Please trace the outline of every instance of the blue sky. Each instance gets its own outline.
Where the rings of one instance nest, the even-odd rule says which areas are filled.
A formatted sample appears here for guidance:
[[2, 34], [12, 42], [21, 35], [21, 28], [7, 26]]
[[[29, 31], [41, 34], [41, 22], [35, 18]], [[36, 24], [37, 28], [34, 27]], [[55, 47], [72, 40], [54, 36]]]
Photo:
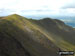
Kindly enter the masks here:
[[63, 16], [68, 17], [73, 17], [73, 20], [72, 18], [70, 19], [65, 18], [67, 19], [63, 18], [65, 19], [61, 19], [66, 22], [73, 22], [74, 21], [75, 11], [75, 0], [0, 0], [0, 16], [4, 16], [12, 14], [16, 14], [15, 13], [23, 16], [35, 18], [49, 17], [57, 18], [58, 16], [63, 17]]

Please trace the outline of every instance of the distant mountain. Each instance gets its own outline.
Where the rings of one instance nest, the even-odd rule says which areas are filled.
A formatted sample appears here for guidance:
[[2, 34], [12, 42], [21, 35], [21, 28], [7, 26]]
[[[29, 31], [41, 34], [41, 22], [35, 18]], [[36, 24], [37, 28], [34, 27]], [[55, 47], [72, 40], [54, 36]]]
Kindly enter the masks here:
[[67, 22], [66, 24], [74, 28], [75, 28], [75, 22]]
[[72, 27], [75, 27], [75, 16], [55, 16], [57, 17], [53, 17], [61, 20], [62, 20], [68, 25]]
[[5, 17], [1, 17], [0, 20], [0, 44], [1, 42], [0, 47], [0, 56], [58, 56], [58, 52], [60, 48], [62, 50], [66, 50], [70, 51], [75, 50], [75, 29], [67, 25], [63, 22], [59, 20], [56, 19], [46, 18], [38, 20], [30, 19], [26, 18], [16, 14], [12, 14], [14, 15], [10, 15]]
[[[30, 15], [32, 16], [27, 16], [25, 17], [36, 19], [40, 19], [44, 18], [49, 17], [53, 19], [57, 19], [61, 20], [68, 25], [72, 27], [75, 27], [75, 16], [56, 16], [44, 15]], [[23, 16], [24, 16], [24, 15], [23, 14]]]

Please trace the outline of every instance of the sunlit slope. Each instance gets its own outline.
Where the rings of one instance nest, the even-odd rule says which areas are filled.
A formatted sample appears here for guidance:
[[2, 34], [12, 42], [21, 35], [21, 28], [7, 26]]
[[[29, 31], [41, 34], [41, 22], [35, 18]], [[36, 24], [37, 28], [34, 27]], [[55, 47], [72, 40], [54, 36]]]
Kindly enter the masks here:
[[[0, 43], [2, 43], [2, 45], [0, 45], [1, 49], [2, 50], [4, 54], [6, 54], [10, 56], [26, 56], [24, 55], [29, 56], [58, 56], [58, 52], [57, 54], [59, 47], [57, 46], [56, 45], [53, 41], [54, 39], [50, 36], [47, 34], [46, 33], [46, 32], [42, 30], [42, 26], [40, 25], [37, 26], [37, 24], [35, 24], [30, 20], [21, 16], [15, 14], [13, 15], [9, 15], [11, 16], [4, 17], [0, 19], [0, 34], [1, 32], [0, 37], [1, 35], [0, 39], [2, 40]], [[20, 46], [18, 50], [17, 45]], [[3, 55], [1, 53], [0, 51], [0, 55]], [[39, 26], [41, 27], [38, 27]], [[17, 44], [14, 44], [15, 43]], [[18, 54], [19, 53], [21, 54]]]
[[[52, 42], [56, 44], [56, 46], [57, 46], [62, 49], [65, 50], [70, 50], [68, 51], [72, 50], [70, 51], [75, 50], [75, 32], [74, 28], [71, 27], [65, 24], [63, 24], [65, 23], [59, 20], [47, 18], [43, 18], [45, 19], [37, 20], [31, 20], [29, 21], [34, 22], [32, 23], [37, 25], [37, 27], [40, 27], [40, 30], [49, 36], [49, 38]], [[50, 36], [51, 36], [52, 37], [50, 37]]]

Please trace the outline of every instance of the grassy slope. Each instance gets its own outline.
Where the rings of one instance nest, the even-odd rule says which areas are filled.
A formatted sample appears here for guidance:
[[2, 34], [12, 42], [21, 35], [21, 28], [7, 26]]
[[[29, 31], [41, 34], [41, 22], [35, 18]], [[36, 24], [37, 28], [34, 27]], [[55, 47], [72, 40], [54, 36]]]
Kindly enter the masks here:
[[[42, 30], [44, 33], [47, 34], [48, 36], [53, 36], [51, 37], [52, 38], [52, 40], [60, 48], [64, 50], [71, 50], [72, 51], [72, 50], [75, 50], [75, 42], [74, 41], [75, 41], [75, 32], [74, 29], [72, 27], [70, 27], [64, 24], [63, 22], [60, 21], [60, 24], [58, 20], [52, 20], [52, 19], [43, 19], [43, 20], [36, 21], [36, 20], [31, 20], [32, 22], [34, 22], [34, 25], [36, 23], [38, 27], [39, 26], [41, 31]], [[36, 22], [35, 21], [36, 21]], [[42, 30], [43, 29], [43, 30]]]
[[[40, 29], [38, 28], [27, 19], [18, 15], [14, 14], [16, 15], [12, 15], [2, 18], [0, 21], [1, 25], [0, 23], [0, 32], [3, 32], [4, 36], [6, 34], [8, 34], [6, 37], [8, 37], [8, 35], [10, 35], [10, 39], [13, 35], [13, 39], [14, 38], [19, 41], [26, 50], [33, 56], [42, 56], [40, 55], [45, 56], [51, 56], [49, 55], [54, 56], [59, 56], [57, 54], [58, 48], [49, 40], [47, 40], [49, 39], [45, 37], [47, 37], [46, 34], [43, 34], [42, 31], [38, 30]], [[17, 54], [13, 55], [16, 56], [16, 55]]]
[[[73, 33], [73, 29], [71, 27], [67, 26], [68, 27], [64, 26], [63, 22], [60, 24], [59, 21], [50, 19], [38, 20], [39, 21], [35, 20], [30, 20], [28, 19], [15, 14], [13, 15], [12, 15], [5, 17], [0, 20], [1, 21], [0, 24], [1, 22], [0, 26], [1, 26], [0, 28], [1, 32], [5, 32], [6, 32], [12, 36], [14, 36], [14, 38], [18, 40], [26, 50], [28, 50], [29, 53], [33, 56], [42, 56], [40, 55], [45, 56], [51, 56], [49, 55], [54, 56], [58, 56], [57, 53], [59, 48], [63, 49], [64, 50], [75, 50], [75, 44], [72, 42], [75, 40], [74, 35], [75, 37], [74, 33], [73, 36], [71, 34], [72, 33]], [[68, 29], [68, 30], [64, 30], [66, 29], [64, 28]], [[70, 38], [71, 36], [72, 36], [72, 38]], [[61, 26], [62, 24], [63, 26]], [[69, 32], [69, 28], [70, 30]], [[5, 34], [7, 33], [3, 33]], [[70, 40], [71, 39], [71, 42]]]

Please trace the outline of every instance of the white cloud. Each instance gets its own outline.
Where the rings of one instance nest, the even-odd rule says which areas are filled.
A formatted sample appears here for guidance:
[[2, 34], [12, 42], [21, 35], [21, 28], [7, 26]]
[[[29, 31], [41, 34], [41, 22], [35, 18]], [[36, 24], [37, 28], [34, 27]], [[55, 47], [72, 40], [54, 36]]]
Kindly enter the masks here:
[[[66, 15], [67, 16], [67, 15], [72, 15], [73, 14], [74, 15], [75, 14], [75, 9], [72, 8], [68, 8], [68, 9], [62, 9], [65, 6], [69, 4], [71, 4], [75, 2], [74, 0], [0, 0], [0, 11], [2, 13], [3, 12], [3, 13], [9, 12], [9, 14], [17, 13], [17, 14], [25, 14], [25, 15], [37, 15], [38, 14], [39, 15], [39, 14], [42, 14], [43, 15], [43, 14], [46, 14], [46, 15], [48, 14], [48, 15]], [[5, 9], [3, 10], [3, 9]], [[4, 11], [5, 10], [5, 11]], [[10, 11], [10, 12], [9, 11]]]
[[[64, 4], [69, 3], [71, 0], [1, 0], [0, 3], [1, 6], [0, 7], [9, 8], [9, 9], [18, 9], [19, 10], [19, 9], [25, 9], [25, 10], [28, 10], [28, 9], [33, 9], [34, 11], [35, 9], [43, 9], [42, 7], [44, 6], [47, 6], [48, 7], [48, 9], [57, 9], [57, 8], [61, 8]], [[69, 1], [67, 2], [67, 1]], [[45, 9], [45, 8], [44, 9]]]

